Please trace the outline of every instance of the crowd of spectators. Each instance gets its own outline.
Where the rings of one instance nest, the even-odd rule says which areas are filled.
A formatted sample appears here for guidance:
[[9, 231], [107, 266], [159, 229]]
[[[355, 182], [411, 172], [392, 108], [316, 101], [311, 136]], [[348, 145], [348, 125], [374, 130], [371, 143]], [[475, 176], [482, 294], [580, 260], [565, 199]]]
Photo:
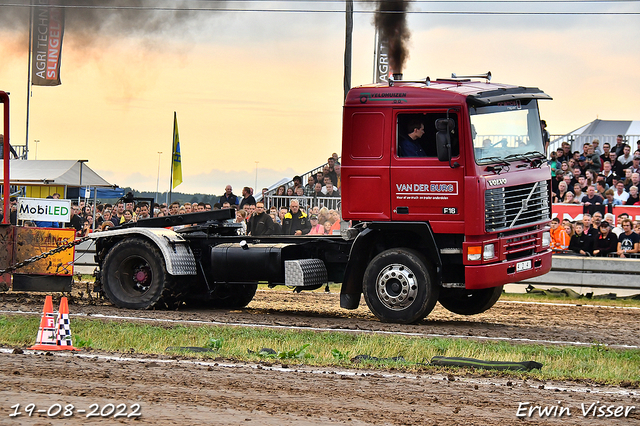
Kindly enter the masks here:
[[[64, 227], [75, 228], [77, 238], [83, 237], [92, 232], [104, 231], [123, 224], [151, 217], [151, 211], [150, 204], [145, 201], [139, 202], [118, 200], [115, 204], [106, 203], [94, 205], [81, 200], [78, 202], [72, 202], [69, 222], [63, 225]], [[47, 223], [46, 227], [56, 227], [63, 224]], [[161, 214], [161, 206], [156, 204], [158, 215]], [[166, 204], [164, 207], [166, 211]]]
[[338, 156], [335, 152], [328, 160], [322, 171], [308, 176], [306, 184], [303, 184], [301, 176], [295, 176], [290, 186], [283, 185], [278, 187], [272, 197], [267, 195], [267, 188], [263, 188], [262, 196], [257, 202], [253, 196], [253, 190], [248, 187], [243, 188], [241, 197], [234, 195], [230, 184], [226, 186], [225, 192], [220, 198], [219, 203], [221, 208], [236, 208], [236, 223], [241, 223], [240, 233], [253, 236], [272, 235], [327, 235], [340, 233], [341, 217], [338, 209], [330, 208], [315, 200], [326, 200], [340, 197], [340, 164], [338, 160]]
[[[185, 214], [204, 211], [231, 208], [236, 209], [236, 219], [231, 221], [241, 224], [238, 228], [239, 234], [256, 236], [269, 235], [325, 235], [339, 233], [341, 221], [340, 212], [336, 209], [332, 209], [307, 201], [314, 198], [323, 198], [340, 197], [340, 164], [335, 153], [327, 162], [322, 171], [308, 178], [306, 185], [302, 186], [302, 179], [298, 176], [294, 177], [292, 186], [287, 189], [283, 186], [279, 187], [276, 194], [284, 193], [285, 197], [275, 197], [270, 205], [266, 205], [265, 196], [268, 190], [264, 187], [261, 196], [257, 202], [252, 187], [244, 187], [239, 196], [234, 194], [232, 186], [228, 184], [217, 203], [189, 202], [156, 203], [152, 211], [148, 202], [144, 201], [137, 203], [123, 199], [112, 205], [108, 203], [93, 205], [81, 200], [72, 202], [70, 221], [66, 224], [59, 224], [55, 222], [25, 223], [26, 226], [75, 228], [78, 239], [91, 233], [102, 231], [130, 222], [134, 222], [151, 217], [151, 213], [156, 217]], [[59, 198], [58, 194], [46, 198]]]
[[[238, 228], [239, 234], [256, 236], [269, 235], [325, 235], [339, 233], [341, 222], [340, 212], [336, 209], [330, 208], [314, 201], [318, 199], [327, 200], [340, 197], [340, 166], [338, 155], [334, 152], [320, 172], [309, 176], [304, 186], [300, 176], [295, 176], [288, 188], [283, 185], [276, 190], [274, 196], [268, 197], [268, 188], [263, 188], [262, 193], [257, 202], [252, 187], [244, 187], [239, 196], [234, 194], [232, 186], [227, 185], [223, 194], [214, 205], [203, 202], [188, 202], [156, 203], [152, 206], [146, 201], [136, 202], [126, 197], [113, 204], [101, 203], [94, 205], [81, 199], [72, 201], [69, 223], [24, 221], [21, 225], [29, 227], [74, 228], [78, 239], [92, 232], [99, 232], [128, 223], [151, 217], [158, 217], [221, 209], [232, 208], [236, 210], [236, 219], [231, 221], [241, 224]], [[17, 224], [17, 197], [11, 197], [11, 223]], [[46, 198], [61, 198], [57, 193]]]
[[603, 216], [600, 212], [596, 212], [592, 215], [584, 214], [582, 220], [572, 222], [567, 219], [560, 220], [557, 216], [551, 220], [551, 247], [555, 253], [568, 253], [585, 256], [608, 257], [614, 256], [625, 258], [636, 253], [640, 253], [640, 222], [630, 219], [627, 213], [621, 213], [618, 217], [618, 226], [614, 225], [614, 215], [608, 212]]
[[279, 186], [273, 195], [273, 204], [278, 208], [289, 203], [291, 197], [295, 197], [301, 203], [303, 208], [308, 209], [310, 206], [322, 204], [314, 201], [319, 199], [340, 198], [341, 178], [341, 166], [339, 162], [337, 153], [334, 153], [328, 160], [321, 170], [314, 174], [310, 174], [307, 178], [306, 184], [302, 182], [301, 176], [293, 176], [292, 185], [288, 186], [283, 185]]
[[565, 141], [556, 151], [550, 153], [549, 163], [552, 174], [552, 202], [584, 206], [582, 220], [573, 222], [567, 219], [554, 218], [551, 222], [551, 237], [552, 249], [557, 253], [569, 253], [588, 256], [617, 256], [623, 258], [635, 253], [640, 253], [640, 222], [633, 220], [625, 212], [618, 215], [616, 224], [612, 206], [640, 206], [640, 140], [636, 151], [631, 154], [631, 147], [625, 143], [622, 135], [618, 135], [616, 145], [612, 147], [607, 143], [603, 144], [601, 152], [598, 139], [594, 139], [591, 143], [584, 143], [582, 151], [571, 152], [571, 145]]
[[632, 155], [630, 145], [624, 143], [622, 135], [618, 135], [616, 145], [612, 148], [609, 143], [604, 143], [601, 151], [599, 145], [599, 140], [595, 139], [590, 143], [584, 143], [582, 152], [578, 151], [571, 152], [571, 145], [565, 141], [560, 148], [550, 154], [549, 164], [551, 168], [552, 178], [552, 197], [554, 203], [580, 204], [588, 207], [588, 211], [592, 214], [596, 209], [602, 212], [603, 208], [595, 208], [594, 206], [640, 205], [640, 143]]

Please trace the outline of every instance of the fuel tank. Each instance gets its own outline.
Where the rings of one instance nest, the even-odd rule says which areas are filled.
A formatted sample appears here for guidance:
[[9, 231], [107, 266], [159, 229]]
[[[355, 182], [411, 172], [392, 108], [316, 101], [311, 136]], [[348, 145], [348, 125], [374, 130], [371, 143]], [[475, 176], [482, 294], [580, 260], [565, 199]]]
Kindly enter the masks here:
[[262, 281], [271, 283], [284, 284], [285, 280], [284, 271], [283, 251], [290, 250], [295, 245], [283, 243], [262, 243], [254, 244], [243, 241], [239, 243], [229, 243], [221, 244], [211, 247], [211, 274], [207, 277], [210, 282], [225, 283], [241, 283]]

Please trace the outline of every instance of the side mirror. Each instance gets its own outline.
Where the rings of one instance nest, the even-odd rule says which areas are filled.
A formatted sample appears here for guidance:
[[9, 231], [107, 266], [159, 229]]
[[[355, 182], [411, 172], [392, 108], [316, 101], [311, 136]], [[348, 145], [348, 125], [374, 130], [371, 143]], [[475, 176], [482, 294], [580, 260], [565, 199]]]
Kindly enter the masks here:
[[436, 119], [435, 124], [437, 131], [436, 136], [436, 140], [437, 154], [439, 161], [450, 161], [451, 157], [451, 137], [450, 133], [455, 127], [455, 123], [453, 119], [448, 118], [446, 119]]

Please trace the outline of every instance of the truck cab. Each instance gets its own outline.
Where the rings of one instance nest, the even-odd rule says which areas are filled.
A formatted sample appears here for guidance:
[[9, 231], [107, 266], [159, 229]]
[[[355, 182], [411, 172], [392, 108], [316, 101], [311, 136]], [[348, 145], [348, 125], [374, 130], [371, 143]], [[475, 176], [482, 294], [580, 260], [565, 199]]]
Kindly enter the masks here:
[[[547, 224], [550, 219], [550, 170], [546, 164], [537, 101], [551, 98], [538, 88], [529, 88], [461, 78], [456, 79], [412, 81], [390, 80], [389, 84], [363, 86], [351, 89], [345, 103], [343, 122], [342, 179], [342, 213], [345, 220], [359, 221], [366, 231], [358, 235], [351, 252], [369, 250], [368, 261], [383, 252], [404, 249], [413, 251], [427, 267], [437, 299], [447, 308], [458, 313], [477, 313], [496, 302], [504, 284], [547, 273], [551, 266]], [[384, 282], [375, 283], [372, 291], [392, 318], [406, 308], [396, 303], [394, 286]], [[354, 277], [346, 276], [341, 302], [343, 308], [355, 305], [355, 296], [348, 293], [357, 287], [349, 281], [365, 278], [367, 266], [361, 276], [352, 270]], [[466, 306], [479, 294], [483, 294], [476, 306]]]

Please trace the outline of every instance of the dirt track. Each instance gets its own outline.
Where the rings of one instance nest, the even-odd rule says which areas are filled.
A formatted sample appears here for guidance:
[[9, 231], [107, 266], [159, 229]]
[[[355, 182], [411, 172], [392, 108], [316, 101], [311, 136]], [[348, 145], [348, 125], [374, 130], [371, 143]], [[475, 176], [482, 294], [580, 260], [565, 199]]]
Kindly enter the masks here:
[[[523, 421], [516, 416], [521, 401], [550, 409], [559, 404], [566, 409], [558, 420], [562, 424], [632, 424], [640, 421], [640, 390], [632, 388], [609, 388], [594, 386], [572, 383], [546, 383], [458, 374], [445, 376], [433, 375], [417, 377], [358, 370], [315, 373], [304, 367], [283, 368], [279, 365], [226, 365], [221, 362], [200, 365], [166, 357], [127, 360], [83, 357], [105, 355], [94, 351], [81, 357], [1, 353], [0, 358], [0, 375], [3, 385], [0, 395], [0, 424], [80, 425], [98, 422], [104, 424], [209, 424], [232, 425], [240, 424], [289, 425], [325, 424], [508, 425]], [[640, 346], [639, 310], [567, 306], [555, 306], [500, 303], [486, 313], [472, 317], [456, 316], [439, 307], [421, 324], [406, 326], [379, 323], [363, 306], [356, 311], [339, 310], [337, 294], [311, 293], [297, 295], [286, 292], [260, 291], [248, 309], [232, 311], [123, 311], [107, 305], [93, 306], [80, 302], [71, 304], [71, 314], [127, 315], [139, 317], [334, 328], [351, 328], [467, 336], [479, 336], [559, 341], [575, 341]], [[48, 418], [46, 412], [30, 418], [23, 413], [25, 405], [32, 403], [45, 410], [58, 403], [88, 410], [91, 404], [99, 404], [101, 409], [108, 403], [125, 404], [126, 412], [131, 414], [131, 404], [140, 403], [142, 416], [138, 418], [86, 418], [86, 413], [76, 413], [69, 417]], [[581, 405], [589, 406], [598, 401], [602, 404], [639, 408], [630, 410], [628, 417], [612, 418], [583, 417]], [[42, 297], [6, 296], [0, 310], [42, 311]], [[21, 403], [22, 417], [9, 417], [16, 403]], [[528, 422], [546, 422], [536, 411]], [[117, 358], [131, 355], [115, 354]]]
[[[612, 345], [640, 346], [640, 310], [603, 307], [581, 306], [578, 301], [566, 301], [567, 306], [559, 305], [529, 304], [499, 301], [495, 306], [485, 313], [473, 316], [462, 316], [451, 313], [438, 305], [426, 319], [416, 325], [402, 325], [381, 323], [371, 314], [363, 301], [358, 309], [353, 311], [339, 308], [339, 294], [317, 292], [296, 294], [286, 290], [259, 291], [246, 310], [208, 310], [183, 308], [177, 311], [141, 311], [117, 309], [107, 302], [101, 302], [96, 305], [88, 305], [86, 296], [70, 304], [70, 314], [93, 314], [168, 319], [210, 321], [236, 323], [255, 323], [272, 325], [344, 329], [373, 330], [475, 337], [490, 337], [547, 341], [597, 343]], [[7, 294], [3, 303], [0, 295], [0, 310], [20, 310], [28, 312], [41, 312], [44, 295], [15, 295]]]

